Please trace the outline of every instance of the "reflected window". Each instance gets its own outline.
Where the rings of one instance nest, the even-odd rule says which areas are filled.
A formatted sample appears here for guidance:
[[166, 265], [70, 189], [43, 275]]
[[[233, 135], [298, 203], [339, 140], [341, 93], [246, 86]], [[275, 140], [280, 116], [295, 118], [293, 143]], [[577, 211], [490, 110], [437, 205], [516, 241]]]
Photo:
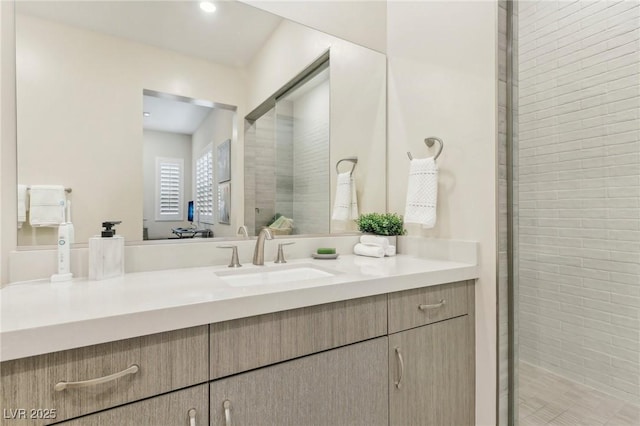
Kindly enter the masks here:
[[197, 213], [196, 221], [209, 223], [213, 223], [213, 159], [212, 144], [209, 144], [204, 151], [199, 157], [196, 162], [196, 215]]
[[156, 174], [157, 178], [156, 183], [156, 221], [180, 221], [184, 218], [182, 208], [184, 196], [184, 163], [183, 159], [157, 157], [156, 160]]

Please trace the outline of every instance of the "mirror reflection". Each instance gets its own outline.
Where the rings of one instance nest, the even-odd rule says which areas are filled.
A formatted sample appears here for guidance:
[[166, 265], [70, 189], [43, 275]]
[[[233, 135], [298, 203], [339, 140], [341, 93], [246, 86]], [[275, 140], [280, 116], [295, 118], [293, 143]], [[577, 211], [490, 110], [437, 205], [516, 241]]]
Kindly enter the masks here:
[[230, 172], [229, 151], [235, 115], [235, 107], [216, 105], [211, 102], [186, 98], [145, 90], [143, 97], [143, 166], [144, 175], [143, 239], [148, 240], [193, 238], [198, 237], [212, 238], [216, 235], [215, 222], [229, 224], [230, 208], [228, 194], [221, 193], [218, 199], [214, 182], [224, 182], [227, 187], [231, 179]]
[[[247, 169], [245, 183], [249, 184], [245, 193], [252, 197], [244, 204], [255, 203], [254, 211], [246, 210], [245, 217], [249, 233], [253, 235], [263, 227], [268, 227], [274, 235], [313, 234], [329, 233], [330, 229], [329, 201], [331, 195], [329, 169], [329, 123], [330, 119], [329, 106], [330, 96], [329, 63], [327, 60], [319, 69], [276, 100], [274, 107], [254, 121], [246, 139], [245, 154]], [[251, 177], [254, 182], [249, 183]]]
[[[311, 234], [354, 230], [350, 219], [331, 220], [337, 181], [334, 165], [344, 157], [358, 157], [355, 192], [361, 212], [385, 210], [385, 152], [386, 58], [379, 53], [234, 1], [219, 1], [215, 14], [207, 14], [191, 1], [137, 2], [34, 1], [16, 3], [16, 45], [18, 148], [19, 218], [18, 246], [55, 245], [58, 223], [71, 220], [75, 227], [75, 243], [83, 243], [100, 231], [103, 220], [121, 220], [116, 232], [129, 241], [232, 237], [245, 225], [251, 235], [265, 225], [282, 235]], [[71, 190], [32, 204], [30, 188], [41, 186]], [[324, 54], [328, 64], [314, 81], [305, 72]], [[32, 218], [39, 208], [54, 216], [40, 222]]]

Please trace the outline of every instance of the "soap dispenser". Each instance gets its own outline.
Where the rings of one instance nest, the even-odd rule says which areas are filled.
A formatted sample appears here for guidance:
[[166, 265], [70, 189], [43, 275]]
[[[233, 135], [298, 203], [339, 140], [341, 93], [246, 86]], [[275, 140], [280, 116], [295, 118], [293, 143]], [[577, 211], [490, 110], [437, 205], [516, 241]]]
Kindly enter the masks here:
[[95, 236], [89, 239], [89, 280], [101, 280], [120, 276], [124, 275], [124, 237], [115, 234], [114, 226], [121, 223], [121, 221], [106, 221], [102, 223], [103, 229], [100, 236]]

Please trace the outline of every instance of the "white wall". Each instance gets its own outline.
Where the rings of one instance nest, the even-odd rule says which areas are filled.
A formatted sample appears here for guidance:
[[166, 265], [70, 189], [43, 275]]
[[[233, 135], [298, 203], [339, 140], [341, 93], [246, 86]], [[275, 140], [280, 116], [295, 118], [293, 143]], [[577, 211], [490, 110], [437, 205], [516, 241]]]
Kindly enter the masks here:
[[[243, 192], [242, 188], [236, 188], [242, 180], [243, 176], [242, 167], [236, 165], [243, 164], [243, 160], [233, 157], [239, 155], [236, 146], [238, 142], [234, 138], [234, 133], [237, 126], [237, 115], [235, 111], [215, 108], [203, 121], [192, 137], [193, 148], [192, 155], [192, 169], [195, 174], [195, 163], [206, 146], [211, 142], [213, 153], [213, 205], [215, 223], [211, 226], [204, 224], [200, 227], [212, 229], [215, 237], [230, 237], [235, 236], [239, 226], [244, 223]], [[217, 193], [217, 146], [228, 139], [232, 140], [232, 155], [231, 186], [232, 191], [231, 204], [231, 215], [230, 224], [224, 224], [218, 223]], [[195, 191], [190, 199], [195, 200]], [[193, 181], [195, 186], [195, 175], [193, 175]]]
[[[335, 191], [336, 175], [333, 171], [337, 161], [345, 157], [358, 156], [359, 162], [354, 173], [357, 183], [360, 212], [380, 212], [386, 210], [385, 197], [379, 191], [365, 189], [386, 187], [385, 161], [386, 141], [385, 133], [386, 125], [386, 58], [382, 54], [307, 28], [291, 22], [283, 22], [274, 32], [263, 48], [248, 67], [249, 83], [249, 110], [253, 109], [330, 48], [330, 159], [332, 202]], [[354, 229], [352, 224], [332, 222], [331, 231]]]
[[[27, 16], [18, 15], [18, 77], [19, 179], [21, 183], [58, 183], [72, 188], [76, 242], [83, 242], [100, 230], [100, 222], [107, 219], [118, 219], [124, 221], [117, 230], [129, 241], [142, 239], [143, 184], [142, 163], [142, 90], [146, 89], [239, 106], [239, 116], [244, 116], [245, 92], [242, 73], [237, 70], [164, 50]], [[241, 169], [241, 151], [236, 148], [243, 143], [240, 136], [233, 146], [232, 156]], [[233, 199], [242, 199], [242, 183], [238, 182], [232, 195]], [[70, 160], [73, 167], [67, 168], [58, 166]], [[240, 205], [235, 208], [239, 215], [243, 214]]]
[[[143, 227], [147, 227], [149, 240], [176, 237], [171, 233], [172, 228], [189, 226], [187, 219], [187, 202], [191, 199], [192, 187], [192, 137], [189, 135], [150, 130], [143, 130], [143, 164], [144, 182]], [[156, 184], [157, 178], [156, 157], [183, 159], [183, 212], [184, 216], [183, 221], [156, 221], [156, 212], [157, 208], [156, 199]]]
[[297, 2], [289, 1], [257, 0], [240, 0], [243, 2], [267, 11], [341, 38], [384, 53], [387, 45], [386, 32], [386, 0], [324, 1], [301, 1]]
[[438, 223], [432, 231], [408, 226], [409, 234], [480, 241], [481, 276], [476, 289], [477, 388], [476, 393], [476, 420], [478, 425], [494, 425], [496, 419], [496, 210], [497, 68], [497, 2], [398, 2], [388, 2], [388, 56], [389, 72], [388, 131], [389, 211], [404, 212], [408, 166], [406, 151], [411, 151], [416, 158], [430, 155], [422, 140], [428, 136], [439, 136], [445, 141], [444, 151], [438, 162], [440, 169]]

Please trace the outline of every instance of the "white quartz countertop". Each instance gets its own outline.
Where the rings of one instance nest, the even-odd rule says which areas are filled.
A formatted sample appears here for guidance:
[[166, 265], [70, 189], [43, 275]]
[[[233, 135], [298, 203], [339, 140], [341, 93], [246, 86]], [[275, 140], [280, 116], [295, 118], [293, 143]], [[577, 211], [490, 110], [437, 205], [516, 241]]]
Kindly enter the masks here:
[[[477, 278], [478, 270], [477, 265], [443, 260], [430, 260], [408, 255], [401, 255], [379, 259], [342, 254], [337, 260], [296, 259], [288, 262], [287, 268], [305, 264], [332, 271], [335, 275], [301, 281], [233, 287], [215, 273], [232, 269], [225, 266], [218, 266], [133, 273], [117, 278], [101, 281], [76, 279], [69, 283], [52, 284], [44, 280], [12, 284], [0, 290], [0, 360], [2, 361], [222, 321], [273, 312], [409, 289]], [[257, 268], [277, 268], [281, 266], [267, 262], [265, 266], [245, 265], [237, 270], [245, 273]]]

